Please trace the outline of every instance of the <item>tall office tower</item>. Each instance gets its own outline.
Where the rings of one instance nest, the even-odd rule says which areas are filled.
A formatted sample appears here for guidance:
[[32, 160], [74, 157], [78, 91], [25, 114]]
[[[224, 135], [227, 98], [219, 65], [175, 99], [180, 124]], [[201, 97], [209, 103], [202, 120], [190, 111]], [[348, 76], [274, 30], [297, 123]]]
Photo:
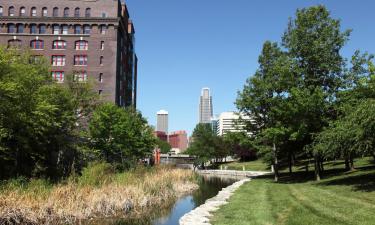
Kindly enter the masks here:
[[88, 80], [95, 81], [94, 89], [103, 100], [112, 102], [120, 106], [136, 106], [137, 58], [134, 49], [135, 39], [135, 31], [126, 6], [122, 0], [8, 0], [0, 2], [0, 45], [11, 47], [22, 50], [29, 49], [32, 56], [31, 61], [37, 62], [41, 57], [45, 57], [51, 64], [51, 78], [60, 84], [67, 80], [67, 75], [72, 75], [77, 82], [84, 82]]
[[213, 115], [212, 98], [212, 96], [210, 96], [210, 89], [208, 88], [203, 88], [201, 92], [199, 107], [199, 123], [211, 123], [211, 119]]
[[168, 112], [164, 110], [161, 110], [157, 112], [157, 127], [156, 131], [160, 131], [163, 132], [168, 135]]

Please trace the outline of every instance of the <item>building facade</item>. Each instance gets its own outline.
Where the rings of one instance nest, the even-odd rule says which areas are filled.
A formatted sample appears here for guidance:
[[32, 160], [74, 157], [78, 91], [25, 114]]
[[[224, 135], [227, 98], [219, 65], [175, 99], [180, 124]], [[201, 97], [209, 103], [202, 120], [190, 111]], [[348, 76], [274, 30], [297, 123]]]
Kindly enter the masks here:
[[172, 149], [178, 149], [180, 150], [179, 153], [183, 152], [187, 149], [188, 145], [188, 139], [187, 132], [183, 130], [179, 131], [176, 131], [169, 134], [169, 144], [171, 145]]
[[23, 49], [30, 49], [34, 61], [41, 57], [46, 57], [51, 64], [51, 75], [54, 80], [61, 83], [66, 81], [68, 75], [72, 75], [76, 81], [86, 81], [90, 79], [95, 81], [94, 89], [104, 100], [113, 102], [120, 106], [136, 106], [137, 86], [137, 57], [135, 53], [135, 32], [134, 27], [125, 4], [118, 0], [9, 0], [0, 2], [0, 45]]
[[246, 123], [250, 121], [251, 123], [251, 118], [247, 116], [234, 112], [225, 112], [221, 113], [218, 119], [217, 126], [217, 135], [220, 136], [224, 135], [229, 132], [246, 132], [249, 136], [253, 133], [245, 130], [246, 124]]
[[166, 132], [160, 131], [154, 131], [154, 136], [158, 138], [163, 141], [168, 142], [168, 134], [164, 133]]
[[157, 124], [156, 131], [160, 131], [165, 133], [168, 134], [168, 112], [165, 110], [161, 110], [157, 112]]
[[203, 88], [201, 92], [200, 100], [199, 105], [199, 123], [211, 123], [211, 119], [213, 115], [212, 97], [210, 94], [210, 89], [208, 88]]
[[219, 121], [218, 116], [213, 116], [211, 119], [211, 124], [210, 122], [212, 130], [215, 135], [217, 135], [218, 125], [219, 127]]

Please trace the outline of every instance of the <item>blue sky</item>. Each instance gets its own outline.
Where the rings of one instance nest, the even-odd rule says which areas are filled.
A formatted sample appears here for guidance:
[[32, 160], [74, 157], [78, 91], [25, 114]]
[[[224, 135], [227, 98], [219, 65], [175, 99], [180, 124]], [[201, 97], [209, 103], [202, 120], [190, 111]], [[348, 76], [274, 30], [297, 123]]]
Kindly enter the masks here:
[[198, 121], [198, 102], [201, 88], [210, 87], [213, 97], [214, 114], [218, 114], [224, 111], [231, 111], [236, 109], [234, 103], [237, 95], [237, 91], [241, 90], [247, 78], [253, 74], [257, 68], [257, 60], [263, 43], [267, 40], [280, 41], [283, 33], [287, 26], [288, 18], [294, 16], [296, 9], [324, 3], [331, 12], [333, 17], [342, 19], [342, 29], [353, 29], [350, 39], [342, 53], [349, 58], [356, 48], [375, 54], [375, 1], [335, 0], [328, 1], [274, 0], [126, 0], [131, 17], [135, 24], [136, 36], [136, 49], [139, 60], [138, 69], [138, 108], [152, 125], [156, 125], [156, 112], [161, 109], [169, 110], [169, 130], [187, 130], [190, 134]]

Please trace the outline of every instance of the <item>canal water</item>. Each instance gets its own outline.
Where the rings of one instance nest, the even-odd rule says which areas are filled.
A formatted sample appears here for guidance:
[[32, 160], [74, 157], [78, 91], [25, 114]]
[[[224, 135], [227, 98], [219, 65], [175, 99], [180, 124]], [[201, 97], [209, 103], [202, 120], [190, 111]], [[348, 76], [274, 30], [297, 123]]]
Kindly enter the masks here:
[[210, 176], [204, 175], [199, 178], [199, 189], [194, 192], [190, 195], [185, 196], [172, 203], [168, 206], [163, 208], [158, 208], [154, 210], [147, 215], [139, 219], [122, 219], [116, 220], [98, 221], [102, 224], [115, 225], [179, 225], [179, 219], [185, 214], [202, 204], [208, 199], [216, 196], [221, 189], [230, 185], [237, 181], [236, 179], [225, 177]]

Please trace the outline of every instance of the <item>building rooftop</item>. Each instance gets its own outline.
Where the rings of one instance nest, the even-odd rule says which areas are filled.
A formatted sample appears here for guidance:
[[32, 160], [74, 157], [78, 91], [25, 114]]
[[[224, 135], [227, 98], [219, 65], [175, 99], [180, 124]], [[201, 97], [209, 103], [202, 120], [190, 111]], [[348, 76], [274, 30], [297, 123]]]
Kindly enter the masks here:
[[159, 115], [168, 115], [168, 111], [165, 110], [161, 110], [156, 113]]

